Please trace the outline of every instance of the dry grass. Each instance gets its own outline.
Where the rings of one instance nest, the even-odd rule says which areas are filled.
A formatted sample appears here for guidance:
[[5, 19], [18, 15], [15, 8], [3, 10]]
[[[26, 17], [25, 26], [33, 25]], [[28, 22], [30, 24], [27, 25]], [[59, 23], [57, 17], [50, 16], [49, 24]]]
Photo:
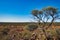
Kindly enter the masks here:
[[[42, 35], [43, 38], [41, 39], [45, 38], [43, 34], [41, 32], [39, 29], [39, 28], [35, 30], [30, 32], [31, 31], [29, 31], [24, 28], [28, 25], [26, 24], [0, 24], [0, 40], [7, 40], [11, 39], [14, 35], [16, 35], [15, 40], [19, 40], [19, 38], [25, 37], [30, 38], [31, 37], [33, 33], [37, 34], [37, 38], [41, 37], [40, 36], [41, 33], [43, 36]], [[9, 30], [8, 34], [5, 35], [1, 32], [4, 31], [5, 28], [9, 29]], [[53, 26], [54, 30], [56, 28], [60, 28], [60, 26], [55, 26], [57, 27]]]

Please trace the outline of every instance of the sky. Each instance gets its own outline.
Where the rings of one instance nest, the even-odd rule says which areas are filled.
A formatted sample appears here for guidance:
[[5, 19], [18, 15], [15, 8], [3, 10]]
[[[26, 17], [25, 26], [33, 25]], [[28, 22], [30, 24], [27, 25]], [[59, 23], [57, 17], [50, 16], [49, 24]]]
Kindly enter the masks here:
[[33, 21], [31, 13], [32, 10], [36, 9], [40, 10], [40, 9], [48, 6], [52, 6], [60, 9], [60, 0], [0, 0], [0, 22], [32, 22]]

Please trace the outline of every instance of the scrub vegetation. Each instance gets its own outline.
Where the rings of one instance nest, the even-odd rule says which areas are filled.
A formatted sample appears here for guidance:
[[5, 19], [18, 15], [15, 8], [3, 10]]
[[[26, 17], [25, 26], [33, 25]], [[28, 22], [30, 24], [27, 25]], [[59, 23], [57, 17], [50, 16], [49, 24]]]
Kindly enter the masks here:
[[[0, 40], [60, 40], [60, 30], [59, 26], [60, 28], [60, 23], [56, 22], [56, 20], [60, 20], [60, 13], [58, 9], [54, 7], [52, 7], [48, 6], [50, 7], [43, 8], [40, 10], [32, 10], [31, 14], [33, 15], [34, 20], [38, 21], [35, 23], [30, 22], [32, 23], [24, 23], [26, 24], [22, 23], [23, 24], [19, 23], [0, 23]], [[27, 19], [26, 18], [26, 20], [27, 20]]]

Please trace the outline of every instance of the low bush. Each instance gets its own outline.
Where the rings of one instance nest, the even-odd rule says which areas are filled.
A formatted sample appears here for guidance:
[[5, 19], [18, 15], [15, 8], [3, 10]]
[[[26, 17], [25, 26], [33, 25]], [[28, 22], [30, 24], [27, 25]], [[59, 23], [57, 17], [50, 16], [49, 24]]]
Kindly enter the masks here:
[[7, 35], [9, 31], [9, 29], [7, 28], [5, 28], [1, 31], [3, 35]]
[[28, 25], [27, 28], [27, 30], [32, 31], [33, 31], [39, 27], [36, 25]]

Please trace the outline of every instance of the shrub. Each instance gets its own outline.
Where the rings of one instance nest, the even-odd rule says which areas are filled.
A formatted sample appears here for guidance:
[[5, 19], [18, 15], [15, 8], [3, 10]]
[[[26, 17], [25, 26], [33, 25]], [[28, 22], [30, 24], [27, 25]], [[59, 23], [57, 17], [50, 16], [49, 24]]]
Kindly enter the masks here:
[[8, 28], [4, 28], [2, 31], [3, 36], [4, 35], [7, 35], [9, 31], [9, 29]]
[[39, 27], [36, 25], [28, 25], [27, 30], [32, 31], [33, 31]]
[[57, 37], [60, 38], [60, 29], [56, 29]]
[[57, 30], [56, 28], [57, 38], [59, 40], [60, 40], [60, 28], [58, 28]]
[[57, 34], [60, 35], [60, 29], [56, 29]]

